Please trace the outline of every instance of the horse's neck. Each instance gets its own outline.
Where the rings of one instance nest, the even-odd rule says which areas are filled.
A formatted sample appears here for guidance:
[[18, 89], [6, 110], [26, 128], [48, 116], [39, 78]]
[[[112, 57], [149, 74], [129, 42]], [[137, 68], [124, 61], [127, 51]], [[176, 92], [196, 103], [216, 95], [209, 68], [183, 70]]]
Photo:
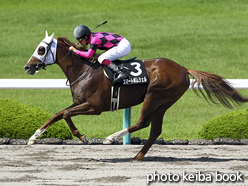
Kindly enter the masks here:
[[[88, 73], [84, 75], [88, 76], [90, 73], [97, 74], [99, 73], [95, 73], [98, 71], [103, 74], [103, 72], [100, 67], [101, 65], [97, 62], [96, 62], [99, 56], [98, 54], [95, 54], [89, 61], [83, 58], [80, 58], [77, 56], [72, 52], [66, 57], [64, 56], [66, 56], [69, 51], [68, 49], [63, 42], [58, 42], [57, 49], [57, 61], [60, 67], [64, 73], [71, 83], [78, 79], [86, 70], [87, 72]], [[92, 62], [95, 61], [95, 62], [93, 65]], [[89, 68], [90, 65], [93, 68]], [[93, 75], [92, 75], [93, 77], [95, 76]]]
[[[90, 63], [86, 60], [80, 59], [76, 56], [75, 55], [75, 54], [71, 52], [65, 59], [63, 59], [67, 54], [68, 51], [59, 49], [61, 50], [57, 50], [57, 61], [59, 61], [58, 65], [59, 65], [62, 70], [67, 78], [70, 82], [75, 81], [79, 75], [86, 70]], [[61, 60], [63, 61], [60, 61]]]

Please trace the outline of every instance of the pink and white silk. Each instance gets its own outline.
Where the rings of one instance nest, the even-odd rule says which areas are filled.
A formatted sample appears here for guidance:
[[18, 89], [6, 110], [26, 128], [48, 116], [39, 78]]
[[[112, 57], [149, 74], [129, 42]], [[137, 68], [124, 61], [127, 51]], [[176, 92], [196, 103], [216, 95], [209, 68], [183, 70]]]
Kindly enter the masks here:
[[131, 46], [127, 39], [126, 39], [122, 36], [117, 34], [104, 32], [95, 32], [90, 35], [90, 37], [89, 41], [90, 47], [88, 51], [86, 52], [80, 51], [78, 50], [77, 49], [75, 53], [81, 56], [86, 58], [90, 58], [96, 51], [98, 49], [107, 51], [102, 54], [101, 54], [98, 60], [101, 64], [105, 59], [110, 59], [108, 60], [113, 61], [117, 59], [125, 56], [129, 54], [131, 49]]

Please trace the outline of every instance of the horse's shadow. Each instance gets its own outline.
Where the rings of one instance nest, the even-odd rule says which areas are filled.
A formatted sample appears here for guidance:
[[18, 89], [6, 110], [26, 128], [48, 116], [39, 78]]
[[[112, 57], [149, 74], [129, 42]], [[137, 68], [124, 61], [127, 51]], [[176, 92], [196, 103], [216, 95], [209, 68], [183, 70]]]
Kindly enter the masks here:
[[[161, 157], [155, 156], [153, 157], [144, 157], [142, 161], [140, 162], [161, 162], [170, 163], [175, 162], [173, 163], [180, 162], [188, 162], [186, 161], [195, 162], [213, 162], [211, 163], [218, 162], [225, 162], [237, 160], [238, 161], [248, 161], [248, 159], [228, 158], [220, 158], [208, 157], [190, 158], [184, 158], [166, 157]], [[100, 161], [104, 162], [113, 163], [130, 162], [138, 162], [131, 158], [115, 158], [113, 159], [101, 159]]]

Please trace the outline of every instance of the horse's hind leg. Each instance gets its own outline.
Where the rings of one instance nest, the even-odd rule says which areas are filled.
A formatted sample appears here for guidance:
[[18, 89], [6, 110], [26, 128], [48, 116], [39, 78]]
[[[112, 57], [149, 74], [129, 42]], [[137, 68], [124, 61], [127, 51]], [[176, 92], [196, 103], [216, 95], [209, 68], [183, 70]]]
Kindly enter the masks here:
[[114, 142], [114, 140], [116, 140], [128, 134], [136, 131], [149, 126], [151, 119], [153, 111], [159, 103], [158, 101], [156, 104], [156, 101], [152, 101], [153, 99], [153, 97], [148, 95], [144, 102], [142, 108], [141, 115], [138, 121], [135, 125], [131, 126], [126, 129], [124, 129], [113, 134], [107, 137], [103, 142], [103, 144], [110, 144]]
[[[153, 113], [157, 108], [164, 100], [159, 99], [159, 97], [153, 94], [149, 94], [151, 95], [147, 95], [143, 104], [142, 108], [141, 115], [138, 121], [135, 125], [131, 126], [126, 129], [124, 129], [113, 134], [109, 136], [105, 139], [103, 143], [105, 144], [109, 144], [113, 143], [113, 141], [118, 139], [130, 133], [132, 133], [141, 129], [148, 127], [151, 121]], [[171, 104], [171, 105], [175, 103], [175, 101]]]
[[162, 130], [163, 117], [167, 109], [173, 105], [177, 100], [170, 102], [160, 106], [155, 110], [152, 116], [151, 122], [151, 126], [150, 135], [147, 141], [141, 150], [135, 157], [134, 159], [138, 161], [142, 160], [152, 145], [159, 136], [161, 134]]

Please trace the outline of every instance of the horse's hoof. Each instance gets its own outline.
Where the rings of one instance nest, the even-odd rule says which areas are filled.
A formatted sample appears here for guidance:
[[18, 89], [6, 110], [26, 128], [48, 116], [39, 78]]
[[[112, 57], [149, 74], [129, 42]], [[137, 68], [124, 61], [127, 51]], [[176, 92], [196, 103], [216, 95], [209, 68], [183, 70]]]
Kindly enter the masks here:
[[134, 161], [142, 161], [144, 159], [142, 158], [133, 158]]
[[146, 154], [140, 153], [138, 153], [134, 158], [133, 160], [138, 161], [142, 161], [145, 155]]
[[142, 161], [143, 158], [139, 158], [135, 157], [134, 159], [133, 157], [133, 161]]
[[114, 141], [106, 138], [105, 140], [104, 138], [103, 144], [108, 145], [112, 144]]
[[36, 141], [37, 140], [29, 140], [27, 145], [33, 145]]
[[82, 135], [80, 138], [80, 140], [84, 143], [88, 143], [88, 141], [86, 135]]

